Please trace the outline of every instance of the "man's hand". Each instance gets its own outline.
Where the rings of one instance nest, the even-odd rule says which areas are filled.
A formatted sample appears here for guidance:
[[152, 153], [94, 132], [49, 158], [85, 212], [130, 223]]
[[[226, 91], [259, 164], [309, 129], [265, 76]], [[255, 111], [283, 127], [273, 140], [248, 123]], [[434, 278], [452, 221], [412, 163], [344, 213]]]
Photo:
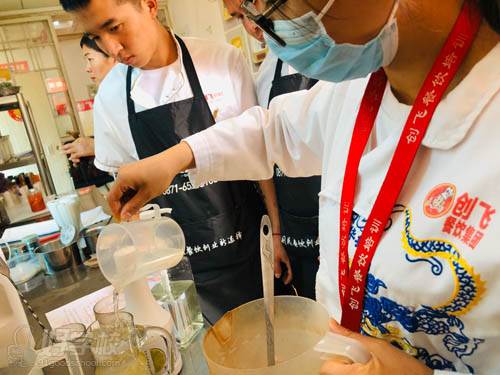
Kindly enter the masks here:
[[292, 269], [290, 261], [287, 253], [281, 241], [281, 236], [277, 236], [273, 235], [274, 261], [274, 269], [276, 278], [280, 278], [282, 274], [282, 263], [286, 266], [287, 270], [287, 274], [286, 279], [283, 280], [284, 284], [287, 285], [292, 281], [293, 277]]
[[128, 221], [134, 215], [149, 201], [165, 192], [177, 174], [187, 169], [194, 167], [194, 158], [188, 143], [182, 142], [177, 145], [161, 153], [134, 163], [128, 164], [120, 168], [118, 174], [117, 178], [108, 196], [108, 201], [115, 216]]
[[77, 139], [73, 142], [62, 146], [61, 150], [67, 155], [69, 155], [69, 159], [75, 167], [79, 162], [82, 157], [94, 156], [95, 152], [94, 139], [87, 137], [82, 137]]

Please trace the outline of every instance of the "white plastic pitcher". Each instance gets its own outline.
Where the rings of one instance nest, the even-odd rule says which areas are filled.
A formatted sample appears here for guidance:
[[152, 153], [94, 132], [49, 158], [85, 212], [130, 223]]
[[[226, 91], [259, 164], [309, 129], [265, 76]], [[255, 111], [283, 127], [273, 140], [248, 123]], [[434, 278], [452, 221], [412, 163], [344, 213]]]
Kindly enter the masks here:
[[121, 290], [127, 285], [137, 280], [144, 278], [152, 273], [173, 267], [179, 263], [183, 257], [185, 246], [185, 239], [181, 228], [175, 221], [167, 217], [162, 217], [158, 206], [154, 205], [156, 213], [152, 219], [108, 225], [101, 231], [97, 243], [97, 257], [101, 271], [117, 290]]
[[[173, 333], [173, 320], [169, 312], [161, 307], [154, 299], [147, 282], [146, 277], [152, 273], [173, 267], [181, 261], [184, 255], [185, 243], [184, 235], [181, 228], [174, 220], [161, 216], [161, 211], [158, 205], [148, 205], [143, 210], [154, 209], [154, 214], [152, 218], [133, 222], [109, 225], [102, 230], [97, 241], [96, 252], [100, 268], [104, 276], [112, 283], [116, 290], [124, 292], [126, 304], [126, 310], [134, 315], [134, 320], [137, 324], [162, 328], [171, 334]], [[173, 374], [178, 374], [182, 367], [182, 358], [176, 348], [175, 362]]]

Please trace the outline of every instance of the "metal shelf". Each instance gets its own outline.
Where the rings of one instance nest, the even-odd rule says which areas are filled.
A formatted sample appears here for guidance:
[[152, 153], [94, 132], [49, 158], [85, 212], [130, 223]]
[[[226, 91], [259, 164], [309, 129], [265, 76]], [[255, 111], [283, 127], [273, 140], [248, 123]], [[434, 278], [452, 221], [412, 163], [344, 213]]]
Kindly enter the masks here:
[[0, 171], [16, 168], [34, 164], [36, 164], [36, 160], [33, 153], [31, 152], [29, 153], [24, 155], [20, 157], [15, 157], [11, 159], [7, 162], [3, 164], [0, 164]]
[[5, 111], [15, 109], [19, 109], [19, 103], [17, 98], [16, 95], [12, 95], [8, 96], [0, 97], [0, 111]]

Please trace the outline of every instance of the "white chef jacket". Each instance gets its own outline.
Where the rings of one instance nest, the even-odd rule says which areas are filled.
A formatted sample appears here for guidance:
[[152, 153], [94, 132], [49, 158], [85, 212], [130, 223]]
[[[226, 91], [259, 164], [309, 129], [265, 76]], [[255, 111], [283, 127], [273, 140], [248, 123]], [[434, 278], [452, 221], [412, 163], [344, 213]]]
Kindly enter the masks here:
[[[478, 63], [459, 85], [444, 98], [437, 108], [373, 260], [367, 282], [362, 328], [368, 335], [388, 339], [433, 368], [457, 372], [500, 373], [500, 253], [498, 246], [500, 239], [500, 147], [500, 43], [491, 52]], [[275, 98], [269, 111], [254, 107], [237, 118], [226, 121], [186, 139], [194, 153], [197, 168], [189, 173], [196, 184], [212, 179], [264, 179], [272, 176], [274, 162], [289, 176], [306, 176], [322, 174], [319, 225], [321, 261], [317, 278], [316, 294], [319, 301], [326, 305], [332, 317], [340, 321], [341, 313], [338, 286], [339, 203], [350, 140], [367, 78], [336, 84], [320, 82], [313, 89]], [[371, 139], [360, 163], [349, 249], [351, 259], [387, 170], [411, 107], [399, 103], [387, 86]]]
[[[270, 94], [275, 74], [278, 58], [276, 55], [269, 51], [266, 56], [264, 60], [259, 68], [255, 81], [257, 96], [259, 106], [266, 108], [268, 107]], [[281, 75], [284, 77], [290, 75], [297, 73], [292, 67], [285, 63], [283, 63]]]
[[[194, 38], [183, 38], [194, 64], [203, 91], [215, 120], [219, 121], [239, 115], [246, 109], [256, 105], [256, 99], [253, 80], [241, 51], [228, 44]], [[127, 65], [117, 64], [108, 74], [101, 84], [94, 103], [95, 159], [96, 168], [109, 172], [116, 172], [121, 165], [138, 160], [138, 155], [129, 126], [126, 97], [126, 83]], [[193, 96], [184, 67], [180, 47], [177, 42], [178, 58], [174, 63], [162, 68], [153, 70], [142, 70], [137, 68], [133, 70], [131, 95], [137, 112], [190, 98]]]

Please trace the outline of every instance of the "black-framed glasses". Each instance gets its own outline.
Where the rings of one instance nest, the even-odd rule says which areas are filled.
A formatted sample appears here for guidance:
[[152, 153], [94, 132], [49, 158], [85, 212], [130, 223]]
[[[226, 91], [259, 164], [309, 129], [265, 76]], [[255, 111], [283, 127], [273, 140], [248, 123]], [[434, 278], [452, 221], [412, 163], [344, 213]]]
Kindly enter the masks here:
[[254, 22], [266, 33], [275, 41], [282, 46], [286, 46], [286, 42], [275, 33], [273, 27], [273, 23], [270, 17], [277, 9], [287, 2], [287, 0], [268, 0], [267, 2], [272, 4], [265, 11], [261, 13], [256, 9], [255, 4], [255, 0], [242, 0], [240, 7], [245, 11], [245, 15]]

